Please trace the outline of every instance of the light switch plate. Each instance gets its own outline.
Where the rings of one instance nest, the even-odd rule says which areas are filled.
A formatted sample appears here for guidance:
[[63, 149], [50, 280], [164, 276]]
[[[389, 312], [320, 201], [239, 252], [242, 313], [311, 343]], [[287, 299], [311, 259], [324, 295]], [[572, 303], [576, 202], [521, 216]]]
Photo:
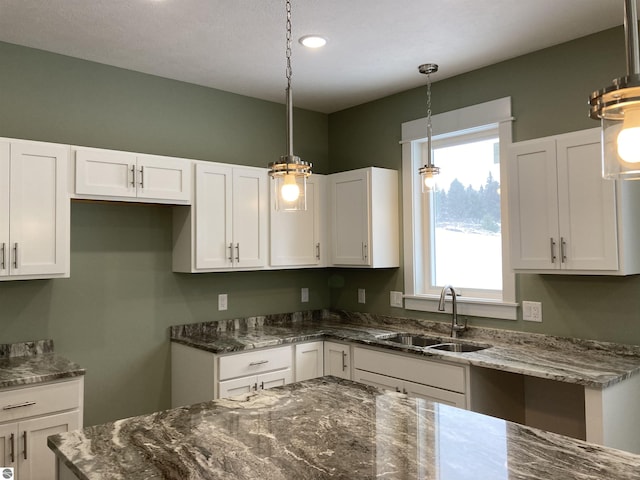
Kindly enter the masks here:
[[219, 294], [218, 297], [218, 309], [219, 311], [223, 311], [228, 309], [228, 298], [227, 294]]
[[361, 288], [359, 288], [358, 291], [358, 303], [362, 303], [362, 304], [366, 303], [366, 298], [365, 289]]
[[301, 302], [305, 303], [308, 302], [309, 302], [309, 289], [305, 287], [301, 288]]
[[403, 308], [403, 293], [401, 292], [395, 291], [391, 291], [390, 294], [390, 306], [393, 307]]
[[523, 312], [523, 320], [527, 321], [538, 322], [542, 322], [542, 306], [541, 302], [524, 301], [522, 302]]

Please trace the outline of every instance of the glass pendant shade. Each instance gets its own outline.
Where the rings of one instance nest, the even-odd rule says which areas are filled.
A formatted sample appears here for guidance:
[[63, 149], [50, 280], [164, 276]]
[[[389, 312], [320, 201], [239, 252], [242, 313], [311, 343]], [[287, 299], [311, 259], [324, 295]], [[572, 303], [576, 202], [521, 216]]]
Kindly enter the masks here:
[[600, 99], [603, 104], [600, 108], [597, 115], [601, 119], [602, 135], [602, 143], [603, 177], [609, 179], [640, 179], [640, 86], [624, 88], [624, 92], [617, 90], [600, 95]]
[[635, 0], [625, 0], [625, 27], [627, 54], [627, 76], [615, 79], [610, 86], [592, 93], [589, 99], [590, 109], [590, 118], [601, 120], [602, 150], [602, 176], [606, 179], [636, 180], [640, 178], [640, 56], [638, 45], [637, 9]]
[[273, 180], [273, 190], [274, 206], [276, 210], [291, 211], [306, 210], [306, 180], [311, 171], [311, 164], [301, 161], [298, 157], [294, 157], [294, 161], [287, 161], [285, 157], [281, 157], [280, 162], [270, 164], [271, 169], [269, 173]]
[[427, 193], [436, 189], [436, 178], [439, 173], [439, 168], [435, 166], [431, 165], [432, 166], [426, 165], [419, 169], [421, 180], [422, 192]]

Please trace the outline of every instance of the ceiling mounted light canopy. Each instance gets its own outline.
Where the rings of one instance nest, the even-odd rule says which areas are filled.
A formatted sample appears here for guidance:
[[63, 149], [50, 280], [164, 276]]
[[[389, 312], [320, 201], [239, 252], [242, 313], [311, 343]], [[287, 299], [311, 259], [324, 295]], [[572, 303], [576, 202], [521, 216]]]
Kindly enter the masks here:
[[425, 165], [418, 170], [421, 177], [422, 191], [425, 192], [429, 192], [435, 188], [436, 177], [439, 173], [440, 169], [433, 164], [432, 155], [432, 134], [431, 111], [431, 83], [430, 74], [438, 71], [438, 65], [433, 63], [429, 63], [418, 66], [418, 68], [420, 73], [427, 75], [427, 153], [427, 161]]
[[602, 136], [602, 155], [603, 177], [607, 179], [640, 179], [640, 58], [638, 40], [638, 28], [636, 0], [624, 0], [625, 14], [624, 24], [626, 43], [627, 65], [627, 76], [613, 80], [612, 85], [592, 93], [589, 98], [590, 110], [590, 118], [601, 120]]
[[280, 157], [280, 161], [269, 164], [269, 176], [273, 179], [275, 204], [276, 210], [294, 211], [299, 210], [306, 210], [306, 179], [311, 173], [312, 164], [301, 160], [298, 156], [293, 154], [293, 106], [291, 82], [292, 77], [291, 56], [292, 47], [291, 22], [291, 0], [286, 0], [286, 77], [287, 81], [286, 92], [286, 134], [287, 154]]

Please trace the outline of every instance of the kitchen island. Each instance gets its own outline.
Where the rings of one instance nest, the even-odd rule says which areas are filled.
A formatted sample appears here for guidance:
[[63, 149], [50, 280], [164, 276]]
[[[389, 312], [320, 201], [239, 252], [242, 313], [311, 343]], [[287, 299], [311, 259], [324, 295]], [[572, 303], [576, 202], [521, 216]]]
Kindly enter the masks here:
[[610, 480], [640, 478], [640, 456], [592, 444], [487, 416], [331, 377], [324, 377], [237, 397], [207, 402], [127, 419], [49, 437], [48, 443], [58, 459], [60, 479], [173, 479], [178, 480], [219, 479], [407, 479], [471, 480], [486, 479]]

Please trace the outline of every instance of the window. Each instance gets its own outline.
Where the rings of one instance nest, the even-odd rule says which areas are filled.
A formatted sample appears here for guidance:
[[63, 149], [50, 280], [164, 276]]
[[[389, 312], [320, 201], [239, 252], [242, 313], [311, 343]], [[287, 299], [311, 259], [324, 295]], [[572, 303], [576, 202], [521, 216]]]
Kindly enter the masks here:
[[444, 285], [452, 284], [461, 295], [458, 300], [460, 314], [511, 319], [516, 319], [515, 288], [514, 276], [508, 264], [508, 233], [506, 217], [506, 204], [507, 186], [503, 184], [505, 165], [499, 161], [511, 141], [510, 99], [506, 98], [433, 116], [433, 161], [440, 169], [436, 191], [422, 195], [417, 171], [426, 159], [426, 118], [403, 124], [403, 175], [405, 255], [405, 308], [415, 310], [436, 311], [440, 291]]

